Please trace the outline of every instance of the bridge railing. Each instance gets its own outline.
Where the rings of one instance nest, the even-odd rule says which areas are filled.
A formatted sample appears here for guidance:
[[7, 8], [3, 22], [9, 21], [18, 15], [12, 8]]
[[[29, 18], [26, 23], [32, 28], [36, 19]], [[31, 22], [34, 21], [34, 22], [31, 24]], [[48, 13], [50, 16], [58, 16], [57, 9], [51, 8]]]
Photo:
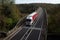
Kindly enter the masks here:
[[22, 18], [21, 18], [17, 23], [14, 28], [7, 33], [7, 35], [11, 34], [13, 32], [25, 22], [26, 18], [26, 16]]

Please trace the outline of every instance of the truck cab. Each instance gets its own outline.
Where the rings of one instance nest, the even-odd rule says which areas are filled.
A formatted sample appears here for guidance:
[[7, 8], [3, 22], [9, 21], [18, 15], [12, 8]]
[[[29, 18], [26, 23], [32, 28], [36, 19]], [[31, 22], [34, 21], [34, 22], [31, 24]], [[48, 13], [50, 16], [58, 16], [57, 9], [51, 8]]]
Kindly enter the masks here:
[[27, 17], [26, 21], [26, 25], [32, 25], [33, 21], [31, 17], [32, 16], [28, 17]]

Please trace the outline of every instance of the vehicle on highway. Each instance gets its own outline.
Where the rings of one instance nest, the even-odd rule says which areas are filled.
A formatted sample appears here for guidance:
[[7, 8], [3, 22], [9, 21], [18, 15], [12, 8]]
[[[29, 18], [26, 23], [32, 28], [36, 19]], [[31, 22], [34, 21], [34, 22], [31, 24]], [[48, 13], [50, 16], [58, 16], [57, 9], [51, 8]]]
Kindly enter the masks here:
[[30, 14], [26, 17], [26, 26], [29, 25], [31, 26], [38, 16], [38, 13], [36, 12], [34, 12]]

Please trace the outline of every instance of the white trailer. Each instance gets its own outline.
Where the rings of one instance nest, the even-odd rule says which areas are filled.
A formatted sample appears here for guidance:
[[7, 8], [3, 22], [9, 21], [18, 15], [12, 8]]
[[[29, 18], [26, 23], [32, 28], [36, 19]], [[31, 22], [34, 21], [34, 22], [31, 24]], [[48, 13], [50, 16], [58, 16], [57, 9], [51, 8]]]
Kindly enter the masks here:
[[34, 12], [32, 13], [26, 17], [26, 25], [32, 25], [35, 19], [37, 18], [38, 14], [37, 12]]

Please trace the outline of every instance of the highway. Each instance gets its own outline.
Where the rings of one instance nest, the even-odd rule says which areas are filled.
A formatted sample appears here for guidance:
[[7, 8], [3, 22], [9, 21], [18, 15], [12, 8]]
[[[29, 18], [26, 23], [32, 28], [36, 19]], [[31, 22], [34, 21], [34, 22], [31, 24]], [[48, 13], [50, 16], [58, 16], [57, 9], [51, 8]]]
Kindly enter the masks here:
[[15, 35], [8, 39], [9, 40], [45, 40], [45, 38], [44, 33], [46, 36], [46, 31], [45, 33], [46, 29], [46, 26], [45, 28], [46, 21], [45, 23], [46, 19], [45, 21], [46, 17], [45, 18], [46, 15], [45, 10], [41, 8], [38, 13], [39, 13], [39, 17], [38, 15], [37, 19], [32, 26], [27, 26], [23, 24], [25, 23], [21, 24], [24, 25], [20, 27], [22, 27], [22, 29], [18, 31]]

